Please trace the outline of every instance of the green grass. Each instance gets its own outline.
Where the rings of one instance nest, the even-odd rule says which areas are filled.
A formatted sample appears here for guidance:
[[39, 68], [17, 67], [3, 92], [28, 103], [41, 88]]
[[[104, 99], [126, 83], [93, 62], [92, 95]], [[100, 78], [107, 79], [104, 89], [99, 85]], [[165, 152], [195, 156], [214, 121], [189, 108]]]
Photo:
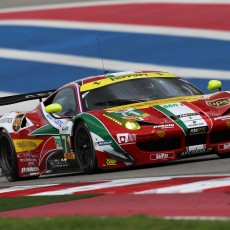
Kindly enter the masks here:
[[45, 196], [17, 197], [4, 198], [0, 198], [0, 212], [4, 211], [13, 210], [17, 209], [30, 207], [37, 206], [41, 205], [48, 204], [63, 202], [74, 200], [87, 198], [91, 197], [95, 197], [95, 195], [86, 194], [83, 194], [79, 195], [71, 195], [49, 196]]
[[132, 230], [141, 230], [139, 229], [148, 230], [181, 230], [179, 229], [188, 230], [230, 230], [230, 221], [219, 221], [179, 220], [168, 220], [152, 218], [144, 216], [124, 217], [81, 217], [67, 217], [45, 218], [44, 219], [38, 218], [27, 219], [5, 218], [0, 218], [0, 230], [26, 230], [24, 229], [32, 230], [72, 230], [79, 229], [83, 230], [87, 229], [94, 230], [100, 230], [104, 229], [115, 230], [119, 229]]

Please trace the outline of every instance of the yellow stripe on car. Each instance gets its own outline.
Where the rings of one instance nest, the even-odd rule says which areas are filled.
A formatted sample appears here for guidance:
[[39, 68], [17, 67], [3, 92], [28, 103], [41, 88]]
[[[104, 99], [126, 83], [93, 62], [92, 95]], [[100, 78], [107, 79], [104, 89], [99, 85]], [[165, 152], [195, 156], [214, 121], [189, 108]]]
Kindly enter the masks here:
[[84, 84], [80, 87], [80, 91], [83, 92], [91, 90], [98, 88], [115, 83], [129, 80], [143, 78], [148, 78], [161, 77], [159, 78], [170, 77], [174, 78], [178, 77], [174, 75], [166, 72], [148, 72], [144, 73], [136, 73], [117, 75], [108, 75], [108, 77], [103, 79], [99, 80]]
[[159, 100], [154, 100], [145, 102], [135, 103], [127, 105], [114, 107], [106, 109], [107, 110], [117, 111], [122, 110], [126, 110], [132, 108], [139, 109], [150, 108], [148, 107], [159, 105], [172, 103], [179, 102], [184, 102], [182, 101], [191, 102], [196, 101], [205, 97], [204, 95], [198, 95], [194, 96], [187, 96], [172, 98], [163, 99]]

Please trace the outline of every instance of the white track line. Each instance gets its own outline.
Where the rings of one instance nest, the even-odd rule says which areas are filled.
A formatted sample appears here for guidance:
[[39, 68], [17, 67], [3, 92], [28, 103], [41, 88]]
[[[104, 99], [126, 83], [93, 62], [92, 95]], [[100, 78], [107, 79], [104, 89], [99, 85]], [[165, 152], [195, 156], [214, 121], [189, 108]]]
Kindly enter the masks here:
[[77, 21], [71, 22], [72, 21], [54, 20], [22, 20], [19, 19], [15, 20], [0, 20], [0, 26], [6, 26], [4, 25], [13, 26], [22, 26], [45, 27], [50, 28], [69, 29], [73, 29], [94, 30], [98, 31], [121, 32], [126, 32], [138, 34], [152, 34], [172, 36], [179, 36], [196, 38], [213, 39], [217, 40], [230, 41], [230, 31], [213, 30], [205, 29], [181, 28], [177, 27], [157, 26], [145, 26], [127, 24], [111, 23], [82, 22]]
[[[27, 61], [31, 61], [54, 64], [71, 66], [91, 68], [94, 69], [101, 69], [101, 60], [98, 58], [82, 57], [84, 56], [67, 55], [52, 53], [40, 52], [19, 50], [13, 49], [8, 49], [0, 48], [0, 58], [14, 59], [19, 60]], [[137, 63], [104, 59], [105, 68], [110, 69], [114, 71], [123, 71], [130, 70], [134, 71], [141, 70], [151, 70], [171, 72], [179, 76], [188, 77], [208, 79], [216, 79], [214, 78], [225, 80], [229, 80], [230, 71], [213, 70], [205, 69], [197, 69], [193, 68], [177, 67], [158, 65], [141, 63]]]
[[103, 182], [98, 184], [94, 184], [90, 185], [80, 186], [54, 191], [43, 192], [30, 195], [28, 196], [38, 196], [57, 195], [62, 195], [71, 194], [79, 192], [84, 192], [94, 190], [104, 189], [108, 188], [125, 186], [130, 185], [138, 184], [148, 182], [158, 181], [167, 180], [171, 179], [171, 177], [155, 177], [150, 178], [137, 178], [131, 179], [133, 178], [127, 179], [120, 179], [114, 180], [107, 182]]
[[218, 188], [226, 186], [230, 186], [230, 178], [222, 178], [218, 179], [215, 179], [211, 180], [201, 181], [179, 185], [167, 187], [165, 188], [152, 189], [139, 192], [134, 193], [136, 194], [160, 194], [179, 193], [192, 193], [201, 192], [207, 189]]
[[39, 188], [52, 186], [57, 185], [59, 184], [48, 184], [46, 185], [37, 185], [21, 186], [17, 186], [6, 188], [0, 189], [0, 194], [3, 193], [7, 193], [17, 191], [21, 191], [30, 189]]
[[1, 13], [15, 12], [30, 11], [42, 10], [51, 9], [58, 9], [65, 8], [80, 7], [95, 6], [110, 5], [125, 4], [129, 4], [142, 3], [140, 4], [149, 3], [173, 3], [178, 4], [176, 3], [187, 4], [230, 4], [229, 0], [121, 0], [119, 1], [99, 1], [72, 3], [66, 3], [42, 5], [35, 6], [21, 7], [16, 7], [1, 9], [0, 12]]

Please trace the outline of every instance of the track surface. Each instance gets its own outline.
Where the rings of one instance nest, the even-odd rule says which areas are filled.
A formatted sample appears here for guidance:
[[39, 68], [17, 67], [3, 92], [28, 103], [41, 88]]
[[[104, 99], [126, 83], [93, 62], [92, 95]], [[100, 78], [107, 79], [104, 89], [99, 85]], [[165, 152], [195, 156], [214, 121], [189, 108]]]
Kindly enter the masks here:
[[[39, 185], [71, 183], [108, 180], [121, 179], [127, 179], [153, 177], [175, 176], [194, 175], [230, 175], [230, 159], [220, 159], [216, 156], [206, 156], [204, 157], [194, 158], [186, 160], [168, 163], [125, 170], [103, 172], [92, 175], [83, 175], [79, 173], [64, 175], [43, 176], [36, 180], [29, 180], [10, 183], [5, 180], [5, 178], [0, 177], [0, 187], [18, 186]], [[143, 213], [150, 209], [153, 215], [173, 216], [171, 212], [165, 212], [169, 206], [175, 207], [180, 201], [184, 206], [188, 207], [195, 203], [198, 212], [188, 212], [188, 215], [197, 216], [205, 215], [208, 216], [213, 216], [217, 208], [220, 213], [215, 216], [229, 216], [229, 205], [222, 200], [229, 200], [229, 197], [222, 193], [209, 193], [208, 195], [196, 194], [192, 199], [188, 200], [188, 195], [186, 194], [178, 196], [175, 193], [172, 200], [172, 195], [157, 195], [159, 196], [142, 195], [138, 202], [140, 203], [133, 203], [134, 196], [128, 196], [124, 194], [111, 197], [108, 195], [102, 197], [94, 198], [95, 205], [106, 204], [108, 201], [113, 202], [103, 206], [100, 213], [87, 212], [89, 208], [81, 209], [81, 213], [76, 210], [69, 210], [77, 214], [94, 215], [99, 214], [104, 215], [109, 212], [111, 205], [114, 207], [112, 215], [117, 215], [116, 210], [118, 210], [117, 203], [126, 201], [129, 208], [123, 210], [125, 214], [138, 214], [142, 211]], [[57, 3], [78, 2], [73, 0], [66, 1], [60, 0], [36, 0], [31, 1], [27, 0], [16, 1], [12, 2], [7, 0], [2, 0], [0, 3], [0, 9], [11, 7]], [[150, 205], [153, 201], [156, 206], [154, 211], [152, 207], [147, 205], [145, 209], [140, 210], [136, 210], [135, 207], [139, 206], [148, 199]], [[80, 206], [85, 207], [91, 204], [91, 200], [87, 201], [77, 201], [74, 207]], [[54, 206], [49, 206], [50, 216], [54, 215], [54, 210], [60, 210], [60, 207]], [[28, 209], [28, 213], [34, 213], [35, 216], [40, 216], [35, 212], [40, 213], [40, 210]], [[187, 212], [181, 207], [180, 212], [173, 212], [177, 216]], [[162, 206], [162, 200], [166, 201], [164, 210], [159, 211]], [[213, 201], [212, 205], [208, 206], [210, 200]], [[19, 211], [14, 216], [20, 216]], [[6, 213], [5, 216], [9, 216], [11, 215]], [[77, 1], [81, 3], [86, 1]], [[24, 211], [21, 212], [22, 217], [24, 212]], [[71, 213], [66, 213], [66, 215], [70, 215]], [[44, 210], [44, 206], [40, 208]], [[70, 203], [71, 206], [74, 203]]]
[[163, 164], [132, 169], [116, 171], [110, 171], [98, 173], [99, 174], [89, 175], [76, 174], [43, 176], [38, 179], [34, 180], [29, 180], [10, 183], [4, 178], [0, 178], [0, 183], [1, 187], [14, 186], [19, 185], [50, 184], [57, 183], [82, 182], [91, 181], [110, 180], [115, 179], [134, 178], [153, 177], [160, 176], [158, 177], [167, 176], [172, 176], [195, 175], [202, 175], [200, 174], [209, 175], [215, 175], [230, 174], [230, 159], [220, 159], [215, 156], [208, 156], [204, 157], [200, 157], [195, 159], [191, 159]]
[[[201, 174], [210, 174], [214, 175], [219, 174], [226, 174], [230, 173], [230, 159], [220, 159], [216, 156], [207, 156], [194, 159], [185, 160], [178, 162], [173, 162], [156, 166], [151, 166], [143, 168], [125, 170], [121, 171], [111, 172], [103, 172], [98, 174], [92, 175], [86, 175], [76, 174], [61, 176], [50, 176], [42, 177], [37, 180], [30, 180], [11, 183], [7, 182], [4, 178], [0, 178], [0, 185], [3, 186], [21, 185], [36, 184], [63, 183], [70, 182], [91, 181], [94, 180], [104, 180], [111, 179], [143, 177], [162, 176], [171, 176]], [[56, 3], [66, 3], [85, 2], [87, 1], [73, 0], [64, 1], [62, 0], [24, 0], [16, 1], [0, 0], [0, 9], [18, 7], [40, 5]], [[23, 103], [23, 108], [27, 109], [26, 108]], [[19, 107], [22, 108], [21, 104]], [[14, 108], [15, 104], [14, 106], [10, 108]], [[32, 108], [35, 106], [33, 104]]]

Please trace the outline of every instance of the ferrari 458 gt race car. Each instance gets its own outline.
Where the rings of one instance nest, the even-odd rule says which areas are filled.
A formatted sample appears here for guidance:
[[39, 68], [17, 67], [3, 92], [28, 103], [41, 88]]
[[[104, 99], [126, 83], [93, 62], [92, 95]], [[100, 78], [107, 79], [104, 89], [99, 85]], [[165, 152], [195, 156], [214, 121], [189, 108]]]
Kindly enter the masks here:
[[[0, 166], [5, 177], [10, 181], [28, 177], [37, 177], [43, 174], [82, 171], [86, 173], [92, 173], [97, 169], [111, 169], [163, 162], [210, 154], [216, 154], [221, 157], [230, 157], [230, 91], [221, 91], [221, 81], [211, 80], [208, 85], [208, 89], [219, 91], [205, 96], [200, 90], [186, 81], [170, 73], [155, 71], [143, 71], [133, 72], [129, 71], [86, 78], [72, 82], [56, 90], [4, 97], [0, 99], [0, 105], [10, 104], [33, 99], [40, 99], [40, 103], [35, 110], [27, 112], [12, 112], [2, 115], [0, 119]], [[41, 98], [46, 98], [43, 102]]]

